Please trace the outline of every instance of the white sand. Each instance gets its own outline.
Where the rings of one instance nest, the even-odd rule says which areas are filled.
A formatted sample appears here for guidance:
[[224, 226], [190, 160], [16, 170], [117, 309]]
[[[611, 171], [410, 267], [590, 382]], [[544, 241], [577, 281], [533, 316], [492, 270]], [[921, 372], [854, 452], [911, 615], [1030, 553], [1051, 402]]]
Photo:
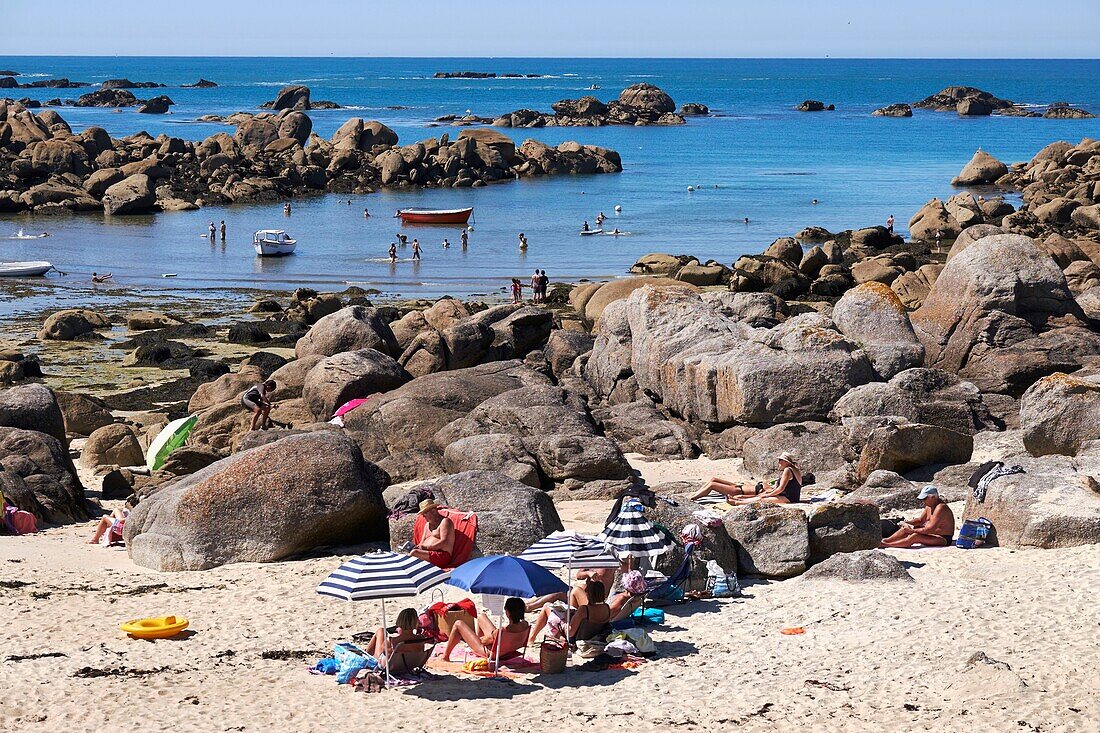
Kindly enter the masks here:
[[[162, 574], [134, 566], [124, 552], [82, 544], [92, 530], [90, 524], [0, 540], [0, 652], [0, 730], [277, 731], [394, 730], [408, 731], [691, 730], [957, 731], [1100, 731], [1100, 604], [1100, 547], [1037, 551], [935, 549], [894, 553], [910, 562], [916, 583], [885, 585], [790, 581], [749, 585], [743, 600], [701, 602], [671, 609], [667, 625], [653, 632], [660, 658], [635, 671], [577, 672], [503, 682], [452, 676], [375, 696], [357, 693], [305, 670], [337, 642], [380, 623], [378, 602], [346, 603], [314, 594], [315, 585], [344, 558], [332, 557], [266, 565], [239, 564], [202, 572]], [[131, 618], [169, 613], [190, 618], [192, 637], [152, 642], [127, 639], [117, 625]], [[560, 507], [567, 524], [591, 532], [607, 513], [608, 502], [567, 502]], [[694, 480], [714, 472], [714, 465], [657, 463], [645, 468]], [[965, 663], [978, 650], [1010, 667]], [[268, 651], [301, 652], [302, 659], [262, 659]], [[53, 652], [64, 656], [11, 662], [8, 657]], [[96, 677], [76, 676], [83, 667], [122, 673]], [[781, 627], [805, 626], [804, 636], [783, 636]], [[391, 620], [404, 601], [390, 602]]]

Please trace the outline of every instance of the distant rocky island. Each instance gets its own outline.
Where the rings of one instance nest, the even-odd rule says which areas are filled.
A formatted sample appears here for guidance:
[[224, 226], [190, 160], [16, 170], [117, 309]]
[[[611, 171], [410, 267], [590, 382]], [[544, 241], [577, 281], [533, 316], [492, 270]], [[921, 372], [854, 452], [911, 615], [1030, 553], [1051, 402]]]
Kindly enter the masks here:
[[1093, 113], [1072, 106], [1065, 102], [1055, 102], [1050, 104], [1045, 112], [1040, 113], [1017, 104], [1010, 100], [999, 98], [991, 93], [974, 87], [964, 86], [950, 86], [913, 104], [897, 103], [875, 110], [871, 115], [889, 117], [912, 117], [912, 108], [925, 109], [938, 112], [956, 112], [960, 117], [998, 115], [1028, 117], [1043, 117], [1049, 119], [1081, 119], [1094, 117]]
[[685, 104], [678, 112], [673, 98], [660, 88], [648, 83], [639, 83], [628, 87], [621, 92], [618, 99], [605, 103], [593, 96], [560, 100], [552, 105], [553, 113], [546, 113], [528, 109], [522, 109], [494, 118], [490, 124], [499, 127], [524, 127], [531, 128], [557, 126], [657, 125], [679, 125], [685, 123], [685, 117], [710, 114], [707, 105], [695, 103]]
[[436, 72], [432, 78], [437, 79], [481, 79], [504, 78], [545, 78], [545, 74], [534, 74], [506, 73], [498, 74], [494, 72], [460, 71], [453, 71], [451, 72]]
[[[309, 105], [308, 88], [304, 94], [282, 94], [273, 103], [283, 105], [277, 112], [237, 113], [228, 120], [237, 126], [235, 135], [220, 132], [200, 142], [142, 132], [116, 140], [96, 125], [76, 134], [56, 110], [45, 110], [36, 114], [17, 102], [0, 101], [0, 212], [33, 212], [102, 211], [110, 215], [192, 209], [211, 204], [276, 201], [320, 191], [368, 193], [382, 187], [474, 187], [539, 175], [613, 173], [623, 170], [619, 154], [613, 150], [569, 141], [552, 147], [530, 139], [519, 145], [499, 132], [487, 129], [466, 130], [454, 141], [447, 134], [400, 147], [397, 134], [381, 122], [350, 118], [327, 141], [314, 133], [311, 118], [293, 106]], [[101, 90], [95, 94], [131, 94], [125, 90]]]

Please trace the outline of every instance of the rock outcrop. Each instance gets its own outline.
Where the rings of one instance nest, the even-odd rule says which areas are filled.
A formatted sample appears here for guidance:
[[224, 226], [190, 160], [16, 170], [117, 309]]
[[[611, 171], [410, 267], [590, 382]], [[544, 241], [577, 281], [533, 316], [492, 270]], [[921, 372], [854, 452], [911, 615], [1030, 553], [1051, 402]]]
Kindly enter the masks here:
[[[668, 94], [656, 86], [646, 83], [638, 83], [624, 89], [617, 100], [605, 103], [593, 96], [561, 100], [552, 105], [553, 113], [542, 113], [527, 109], [519, 110], [500, 116], [493, 121], [493, 126], [504, 127], [591, 126], [620, 125], [676, 125], [685, 123], [684, 114], [677, 114], [675, 103]], [[686, 106], [688, 115], [706, 115], [710, 111], [703, 105]]]
[[162, 571], [201, 570], [232, 562], [268, 562], [285, 559], [319, 547], [388, 540], [383, 490], [389, 481], [384, 472], [364, 460], [354, 441], [331, 430], [291, 436], [223, 459], [144, 498], [129, 516], [124, 530], [129, 556], [139, 565]]
[[948, 262], [920, 308], [911, 315], [912, 324], [925, 349], [925, 365], [955, 373], [986, 391], [1019, 395], [1038, 378], [1057, 371], [1074, 371], [1089, 357], [1100, 354], [1100, 335], [1090, 331], [1058, 265], [1027, 236], [1008, 234], [983, 237]]
[[[618, 154], [608, 149], [570, 142], [551, 147], [530, 140], [521, 146], [493, 131], [475, 131], [480, 135], [491, 134], [508, 142], [492, 143], [467, 135], [453, 141], [447, 135], [399, 147], [397, 135], [380, 122], [349, 118], [328, 141], [315, 134], [307, 110], [321, 105], [310, 101], [307, 87], [290, 87], [272, 103], [272, 112], [234, 114], [229, 121], [238, 127], [234, 135], [219, 132], [199, 142], [141, 132], [117, 140], [96, 126], [76, 135], [53, 109], [35, 115], [20, 103], [0, 101], [0, 205], [0, 211], [105, 211], [110, 214], [141, 213], [244, 202], [274, 201], [316, 192], [369, 193], [381, 187], [468, 187], [532, 176], [618, 172], [623, 168]], [[142, 102], [125, 89], [104, 89], [88, 94], [77, 103], [86, 106], [132, 106]], [[163, 114], [173, 102], [164, 95], [145, 101], [139, 112]]]

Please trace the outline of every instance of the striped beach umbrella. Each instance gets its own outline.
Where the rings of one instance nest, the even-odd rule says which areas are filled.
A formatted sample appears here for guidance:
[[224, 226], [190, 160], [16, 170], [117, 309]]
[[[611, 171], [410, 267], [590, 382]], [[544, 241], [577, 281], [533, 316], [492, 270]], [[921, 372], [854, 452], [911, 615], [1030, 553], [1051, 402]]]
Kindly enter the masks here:
[[668, 536], [659, 530], [645, 517], [642, 506], [638, 502], [630, 501], [623, 504], [619, 514], [596, 538], [605, 543], [620, 557], [656, 557], [670, 550], [673, 546]]
[[607, 548], [604, 542], [595, 537], [570, 531], [557, 531], [527, 548], [519, 557], [548, 568], [618, 568], [620, 562]]
[[[317, 593], [349, 601], [377, 599], [381, 601], [383, 629], [387, 629], [385, 599], [415, 596], [447, 580], [449, 572], [420, 559], [407, 555], [390, 552], [378, 552], [359, 556], [344, 563], [321, 582], [317, 588]], [[388, 682], [390, 676], [388, 658], [386, 668]]]

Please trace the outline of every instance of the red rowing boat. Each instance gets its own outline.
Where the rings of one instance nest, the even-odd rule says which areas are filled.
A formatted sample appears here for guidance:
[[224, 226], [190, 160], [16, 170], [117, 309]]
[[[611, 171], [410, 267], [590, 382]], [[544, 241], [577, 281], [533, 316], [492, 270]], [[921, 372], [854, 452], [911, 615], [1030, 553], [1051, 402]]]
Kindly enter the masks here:
[[399, 214], [403, 223], [429, 224], [467, 224], [474, 208], [444, 210], [410, 209], [399, 210]]

